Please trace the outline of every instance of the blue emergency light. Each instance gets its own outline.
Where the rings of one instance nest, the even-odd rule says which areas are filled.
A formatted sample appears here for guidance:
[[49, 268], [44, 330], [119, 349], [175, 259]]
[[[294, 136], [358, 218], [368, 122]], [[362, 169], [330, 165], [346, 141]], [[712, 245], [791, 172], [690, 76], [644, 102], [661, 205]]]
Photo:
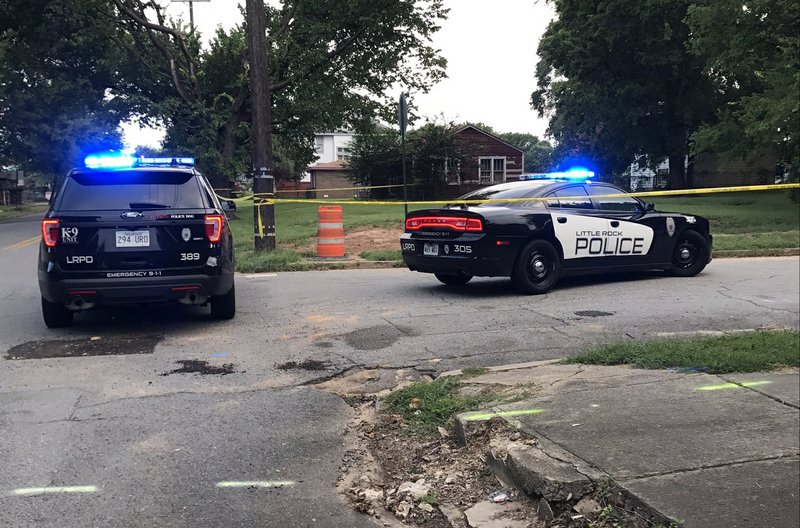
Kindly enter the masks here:
[[589, 180], [595, 176], [594, 172], [580, 167], [576, 167], [565, 171], [542, 173], [538, 173], [524, 174], [520, 176], [520, 180], [572, 180]]
[[95, 154], [89, 155], [84, 158], [84, 165], [90, 169], [120, 169], [147, 166], [178, 166], [193, 167], [196, 159], [189, 157], [135, 157], [128, 154], [116, 152], [108, 152], [110, 153]]

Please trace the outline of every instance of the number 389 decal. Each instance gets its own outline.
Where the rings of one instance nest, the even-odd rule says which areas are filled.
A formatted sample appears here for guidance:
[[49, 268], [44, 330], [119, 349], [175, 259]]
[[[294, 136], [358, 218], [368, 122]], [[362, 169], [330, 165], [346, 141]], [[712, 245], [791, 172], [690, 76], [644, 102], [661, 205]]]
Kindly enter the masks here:
[[180, 260], [183, 261], [195, 261], [200, 260], [200, 253], [181, 253], [180, 256]]

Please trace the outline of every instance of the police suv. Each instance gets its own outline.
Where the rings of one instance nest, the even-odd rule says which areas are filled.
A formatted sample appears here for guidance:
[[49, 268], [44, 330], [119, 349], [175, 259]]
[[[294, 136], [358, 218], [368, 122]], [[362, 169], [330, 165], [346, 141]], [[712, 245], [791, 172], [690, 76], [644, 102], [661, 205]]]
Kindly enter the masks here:
[[[655, 211], [653, 203], [644, 202], [613, 185], [591, 182], [592, 171], [574, 170], [569, 172], [525, 175], [522, 181], [505, 183], [483, 188], [463, 196], [442, 209], [415, 211], [408, 214], [401, 242], [403, 260], [410, 270], [435, 274], [438, 280], [449, 285], [464, 285], [474, 276], [509, 276], [517, 289], [525, 293], [540, 294], [548, 291], [565, 275], [662, 269], [678, 276], [692, 276], [700, 273], [711, 260], [712, 242], [708, 221], [700, 216]], [[492, 200], [488, 203], [468, 204], [472, 200]]]
[[195, 169], [193, 158], [135, 158], [119, 155], [93, 155], [86, 158], [84, 168], [72, 170], [57, 187], [50, 201], [50, 207], [41, 224], [42, 234], [39, 256], [38, 272], [43, 318], [49, 328], [71, 325], [75, 313], [101, 305], [175, 301], [190, 305], [210, 304], [214, 319], [231, 319], [235, 316], [234, 251], [232, 236], [225, 214], [225, 210], [236, 210], [233, 202], [225, 201], [221, 204], [205, 177]]

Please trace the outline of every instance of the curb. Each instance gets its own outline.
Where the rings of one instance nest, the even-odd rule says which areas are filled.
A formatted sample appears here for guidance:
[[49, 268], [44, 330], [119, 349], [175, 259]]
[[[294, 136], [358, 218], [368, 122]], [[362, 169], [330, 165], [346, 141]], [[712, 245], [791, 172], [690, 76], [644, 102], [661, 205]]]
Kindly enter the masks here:
[[[490, 444], [485, 454], [486, 464], [499, 481], [517, 489], [533, 499], [561, 505], [570, 508], [585, 497], [605, 489], [615, 502], [635, 511], [639, 511], [654, 522], [669, 525], [679, 521], [658, 510], [622, 484], [615, 481], [613, 477], [543, 436], [531, 437], [525, 436], [518, 441]], [[461, 446], [467, 446], [471, 437], [485, 434], [485, 427], [465, 418], [472, 413], [463, 413], [456, 417], [454, 427], [454, 438]], [[520, 432], [521, 424], [512, 418], [499, 416], [489, 421], [501, 421]], [[510, 365], [499, 370], [512, 370]], [[535, 362], [544, 365], [551, 362]]]
[[713, 250], [713, 258], [732, 258], [755, 257], [767, 257], [790, 256], [796, 256], [800, 255], [800, 248], [777, 248], [773, 249], [759, 249], [737, 250]]

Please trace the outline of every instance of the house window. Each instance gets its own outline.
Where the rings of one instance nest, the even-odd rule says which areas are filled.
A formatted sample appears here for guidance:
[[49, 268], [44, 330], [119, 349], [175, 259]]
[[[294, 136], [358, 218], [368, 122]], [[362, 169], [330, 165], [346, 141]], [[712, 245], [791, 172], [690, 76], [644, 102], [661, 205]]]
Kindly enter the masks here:
[[479, 179], [480, 183], [485, 183], [489, 184], [497, 182], [504, 182], [506, 173], [506, 157], [479, 157]]
[[315, 146], [316, 152], [320, 154], [324, 153], [324, 138], [322, 137], [316, 137], [315, 140]]
[[350, 150], [349, 148], [345, 147], [337, 147], [337, 160], [345, 160], [349, 159], [351, 155]]

